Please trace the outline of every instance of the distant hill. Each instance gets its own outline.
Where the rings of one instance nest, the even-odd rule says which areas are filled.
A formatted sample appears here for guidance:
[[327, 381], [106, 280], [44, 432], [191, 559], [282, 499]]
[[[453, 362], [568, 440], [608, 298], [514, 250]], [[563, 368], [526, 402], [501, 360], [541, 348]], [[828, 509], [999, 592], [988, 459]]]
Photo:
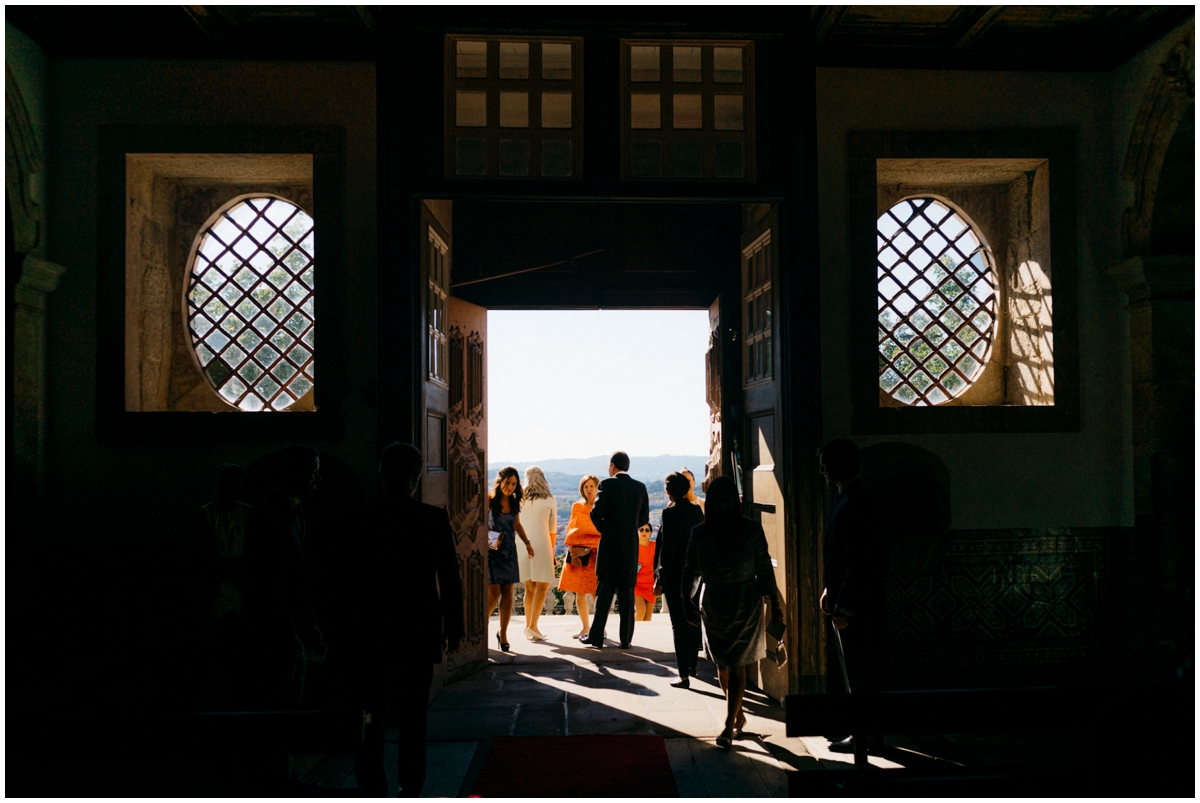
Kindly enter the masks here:
[[[696, 475], [698, 481], [703, 481], [703, 470], [707, 460], [706, 456], [693, 455], [689, 456], [660, 455], [656, 456], [631, 456], [630, 475], [644, 482], [661, 484], [666, 475], [687, 465]], [[573, 475], [576, 479], [589, 473], [606, 478], [609, 454], [586, 458], [565, 458], [511, 463], [507, 462], [493, 462], [488, 464], [489, 482], [500, 468], [511, 465], [523, 472], [528, 466], [537, 465], [548, 474], [553, 473]]]

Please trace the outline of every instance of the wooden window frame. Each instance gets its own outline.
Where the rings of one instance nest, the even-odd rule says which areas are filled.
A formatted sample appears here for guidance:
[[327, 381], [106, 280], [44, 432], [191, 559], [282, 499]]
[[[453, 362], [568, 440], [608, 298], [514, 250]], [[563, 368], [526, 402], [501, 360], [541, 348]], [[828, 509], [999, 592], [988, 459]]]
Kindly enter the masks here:
[[[772, 233], [769, 229], [742, 250], [742, 292], [741, 296], [743, 331], [743, 352], [755, 348], [758, 353], [755, 373], [750, 374], [750, 359], [743, 353], [743, 387], [748, 387], [773, 381], [775, 337], [774, 326], [774, 288], [772, 280], [772, 262], [774, 258], [772, 244]], [[766, 264], [762, 267], [766, 278], [755, 283], [754, 259], [764, 253]], [[750, 303], [756, 303], [756, 309], [761, 309], [765, 297], [770, 315], [758, 316], [749, 314]], [[759, 347], [759, 343], [768, 343], [768, 355]], [[765, 324], [760, 328], [756, 328], [756, 320], [761, 317]], [[766, 370], [760, 370], [765, 364]]]
[[[444, 38], [444, 174], [447, 179], [458, 181], [484, 180], [543, 181], [577, 181], [583, 178], [584, 86], [583, 37], [527, 36], [489, 36], [446, 34]], [[503, 42], [517, 42], [530, 44], [567, 43], [572, 44], [572, 77], [568, 79], [543, 79], [541, 73], [541, 48], [530, 47], [529, 77], [525, 79], [499, 78], [499, 45]], [[572, 91], [572, 124], [570, 129], [545, 129], [541, 127], [541, 91]], [[456, 44], [461, 41], [487, 41], [487, 78], [458, 78], [456, 68]], [[500, 163], [499, 150], [500, 139], [527, 138], [530, 143], [528, 176], [502, 176], [499, 172]], [[542, 143], [547, 140], [570, 140], [572, 144], [572, 176], [542, 176], [541, 171]], [[501, 128], [499, 118], [500, 91], [525, 91], [529, 98], [529, 124], [527, 128]], [[483, 127], [458, 127], [457, 122], [457, 93], [459, 89], [486, 92], [487, 124]], [[457, 152], [456, 143], [459, 138], [482, 139], [486, 142], [485, 175], [458, 175], [456, 170]], [[505, 136], [509, 132], [522, 132], [518, 135]]]
[[450, 271], [449, 246], [432, 225], [428, 225], [425, 243], [425, 258], [428, 271], [426, 314], [426, 339], [427, 345], [426, 364], [428, 381], [449, 388], [449, 345], [447, 323]]
[[[756, 181], [755, 76], [754, 41], [747, 39], [622, 39], [620, 43], [620, 122], [621, 180], [635, 182], [704, 182], [731, 183]], [[655, 140], [661, 143], [662, 172], [659, 177], [631, 176], [630, 144], [634, 140]], [[742, 47], [744, 52], [743, 80], [740, 84], [716, 82], [713, 76], [713, 47]], [[638, 91], [657, 92], [661, 102], [660, 127], [656, 129], [631, 129], [631, 94]], [[656, 82], [633, 82], [630, 75], [630, 48], [635, 46], [656, 46], [660, 48], [660, 80]], [[719, 131], [714, 128], [713, 97], [727, 94], [743, 95], [743, 129], [739, 131]], [[701, 82], [676, 82], [673, 77], [673, 60], [669, 50], [675, 46], [701, 46]], [[703, 143], [702, 176], [674, 178], [673, 144], [697, 140]], [[702, 124], [701, 129], [677, 129], [673, 127], [673, 94], [701, 94]], [[718, 178], [715, 174], [715, 146], [716, 142], [740, 142], [743, 147], [743, 175], [738, 178]]]
[[[848, 135], [850, 198], [849, 238], [851, 283], [850, 354], [854, 432], [860, 434], [1011, 432], [1076, 432], [1080, 430], [1077, 268], [1075, 133], [1064, 129], [1033, 129], [1012, 131], [956, 132], [853, 132]], [[1054, 404], [1041, 406], [1003, 405], [881, 407], [878, 380], [876, 227], [878, 215], [877, 159], [932, 159], [1040, 159], [1048, 162], [1050, 247], [1053, 276], [1055, 367]], [[1002, 248], [1004, 243], [990, 243], [994, 250]]]

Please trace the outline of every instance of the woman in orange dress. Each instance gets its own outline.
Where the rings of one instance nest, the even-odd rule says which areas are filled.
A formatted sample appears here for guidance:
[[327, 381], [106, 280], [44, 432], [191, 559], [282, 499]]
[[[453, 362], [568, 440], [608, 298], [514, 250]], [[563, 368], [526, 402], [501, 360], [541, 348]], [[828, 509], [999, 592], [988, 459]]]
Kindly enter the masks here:
[[573, 503], [565, 538], [567, 550], [561, 574], [559, 588], [565, 592], [570, 591], [576, 593], [576, 605], [582, 624], [582, 630], [572, 638], [577, 638], [588, 633], [590, 628], [587, 595], [594, 595], [597, 588], [597, 578], [595, 570], [596, 552], [601, 536], [590, 518], [599, 483], [599, 478], [589, 474], [582, 478], [579, 485], [580, 501]]
[[641, 526], [638, 531], [639, 546], [638, 561], [638, 569], [635, 590], [635, 621], [650, 621], [656, 599], [656, 595], [654, 591], [654, 568], [655, 542], [649, 538], [653, 533], [652, 525], [648, 523]]

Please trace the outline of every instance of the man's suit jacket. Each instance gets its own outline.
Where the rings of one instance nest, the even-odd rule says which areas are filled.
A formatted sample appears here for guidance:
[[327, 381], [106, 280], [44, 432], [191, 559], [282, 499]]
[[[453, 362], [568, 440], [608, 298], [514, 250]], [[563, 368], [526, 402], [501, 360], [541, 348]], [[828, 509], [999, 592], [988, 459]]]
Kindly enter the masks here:
[[601, 482], [590, 517], [602, 535], [597, 555], [596, 570], [598, 579], [619, 587], [635, 587], [638, 567], [638, 527], [649, 522], [648, 494], [645, 485], [624, 473], [620, 473]]
[[397, 659], [435, 663], [441, 662], [443, 638], [461, 638], [464, 630], [464, 604], [453, 535], [446, 510], [418, 502], [406, 494], [387, 494], [377, 500], [349, 510], [329, 567], [329, 607], [336, 612], [336, 632], [331, 635], [331, 651], [343, 647], [366, 661]]
[[837, 607], [853, 612], [855, 624], [882, 622], [883, 608], [883, 587], [881, 546], [874, 506], [867, 490], [859, 479], [850, 482], [838, 496], [830, 517], [824, 553], [825, 561], [824, 582], [831, 608]]

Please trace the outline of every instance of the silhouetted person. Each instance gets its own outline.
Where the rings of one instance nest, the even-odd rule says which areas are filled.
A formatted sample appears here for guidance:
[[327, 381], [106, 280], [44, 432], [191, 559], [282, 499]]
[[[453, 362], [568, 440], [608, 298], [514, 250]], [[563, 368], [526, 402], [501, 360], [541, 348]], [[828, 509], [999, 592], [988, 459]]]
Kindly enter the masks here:
[[[737, 487], [730, 477], [718, 477], [708, 488], [704, 522], [693, 529], [689, 539], [683, 577], [685, 611], [688, 621], [698, 626], [703, 615], [705, 638], [727, 700], [727, 713], [724, 729], [716, 741], [721, 749], [731, 749], [733, 739], [739, 738], [745, 724], [743, 701], [747, 679], [747, 668], [766, 657], [764, 602], [770, 605], [772, 621], [781, 622], [783, 617], [771, 561], [762, 525], [741, 515]], [[704, 584], [701, 610], [694, 606], [692, 593], [701, 579]]]
[[[872, 499], [859, 477], [860, 466], [859, 451], [851, 441], [839, 439], [826, 444], [819, 449], [821, 475], [837, 492], [827, 527], [824, 555], [824, 587], [819, 607], [839, 632], [844, 651], [848, 686], [854, 694], [879, 690], [880, 674], [885, 655], [886, 630], [881, 545]], [[851, 738], [835, 740], [830, 748], [836, 752], [853, 752]], [[830, 677], [840, 673], [835, 642], [828, 651], [831, 660]], [[831, 633], [831, 642], [838, 637]]]
[[304, 445], [289, 445], [277, 454], [272, 467], [272, 487], [252, 513], [246, 543], [248, 576], [246, 610], [257, 659], [253, 706], [265, 710], [298, 709], [302, 700], [307, 666], [306, 649], [317, 649], [323, 640], [312, 607], [306, 560], [307, 525], [301, 499], [319, 481], [319, 452]]
[[251, 506], [239, 500], [247, 476], [244, 468], [237, 464], [227, 463], [219, 468], [216, 500], [199, 508], [193, 517], [193, 533], [197, 562], [205, 595], [205, 617], [209, 622], [219, 620], [223, 615], [242, 611], [245, 588], [245, 539], [252, 511]]
[[398, 776], [401, 796], [419, 797], [425, 778], [427, 709], [434, 664], [442, 662], [443, 649], [456, 650], [464, 633], [463, 596], [452, 530], [446, 510], [418, 502], [413, 497], [424, 466], [421, 453], [412, 444], [392, 443], [383, 450], [378, 471], [385, 493], [377, 500], [352, 509], [345, 515], [335, 563], [331, 570], [330, 604], [338, 627], [329, 662], [339, 681], [341, 698], [347, 703], [371, 713], [371, 722], [366, 726], [363, 750], [354, 757], [358, 786], [370, 795], [383, 796], [388, 789], [384, 766], [384, 714], [399, 726]]
[[[688, 622], [686, 618], [683, 582], [683, 573], [686, 560], [688, 540], [694, 527], [704, 521], [704, 513], [699, 506], [689, 501], [692, 484], [683, 472], [675, 472], [666, 477], [664, 485], [672, 504], [662, 511], [662, 521], [655, 547], [655, 592], [662, 594], [668, 609], [673, 633], [679, 680], [671, 686], [687, 689], [690, 685], [689, 678], [695, 675], [701, 641], [701, 628]], [[699, 608], [701, 594], [697, 588], [692, 597], [692, 604]]]
[[601, 482], [591, 514], [591, 519], [602, 535], [597, 555], [596, 572], [598, 580], [596, 595], [596, 612], [588, 635], [580, 638], [581, 642], [598, 648], [603, 647], [604, 629], [614, 595], [617, 597], [620, 617], [620, 643], [622, 648], [628, 648], [632, 639], [636, 614], [634, 597], [638, 568], [638, 528], [649, 521], [649, 504], [646, 486], [628, 475], [629, 457], [625, 452], [615, 452], [611, 457], [608, 470], [609, 478]]
[[230, 706], [229, 692], [244, 669], [238, 664], [243, 658], [244, 623], [242, 617], [246, 587], [245, 541], [252, 510], [251, 506], [239, 500], [246, 480], [246, 470], [237, 464], [227, 463], [219, 468], [216, 500], [197, 509], [192, 521], [193, 565], [196, 572], [199, 638], [199, 652], [206, 658], [198, 667], [199, 709], [205, 710]]

